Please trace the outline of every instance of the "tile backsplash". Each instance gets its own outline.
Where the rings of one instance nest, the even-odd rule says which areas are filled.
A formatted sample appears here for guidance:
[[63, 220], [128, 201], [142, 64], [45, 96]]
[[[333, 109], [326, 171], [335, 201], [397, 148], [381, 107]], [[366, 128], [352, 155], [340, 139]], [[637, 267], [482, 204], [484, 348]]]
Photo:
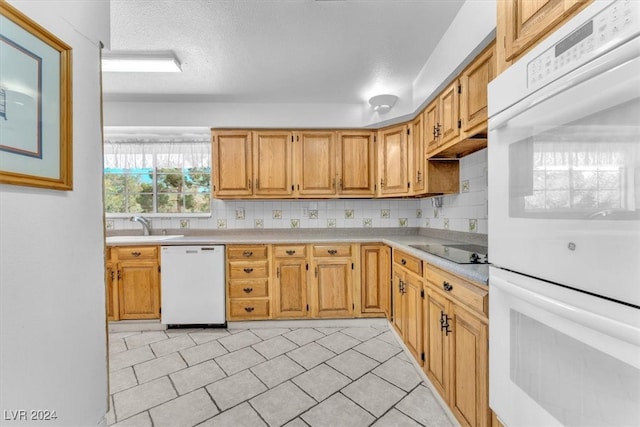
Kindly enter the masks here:
[[437, 229], [446, 229], [456, 231], [487, 234], [488, 205], [487, 182], [488, 177], [487, 162], [487, 148], [460, 159], [460, 190], [458, 194], [442, 196], [442, 207], [434, 207], [433, 198], [421, 199], [419, 207], [422, 211], [423, 220], [420, 226]]
[[[304, 228], [366, 228], [421, 227], [467, 232], [487, 233], [487, 154], [485, 149], [460, 159], [460, 194], [442, 196], [442, 207], [434, 207], [433, 198], [413, 199], [373, 199], [295, 200], [236, 200], [232, 201], [212, 200], [212, 217], [200, 218], [196, 217], [184, 218], [151, 218], [153, 229], [249, 229], [254, 228], [277, 229]], [[108, 230], [138, 229], [140, 225], [131, 222], [126, 218], [108, 218]]]

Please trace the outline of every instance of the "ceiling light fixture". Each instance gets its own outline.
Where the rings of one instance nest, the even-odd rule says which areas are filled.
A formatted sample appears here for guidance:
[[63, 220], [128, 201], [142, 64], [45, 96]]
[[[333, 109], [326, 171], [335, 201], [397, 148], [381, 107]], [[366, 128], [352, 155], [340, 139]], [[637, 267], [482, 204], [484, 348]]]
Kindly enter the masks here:
[[181, 64], [172, 52], [105, 52], [102, 57], [102, 72], [182, 72]]
[[375, 111], [381, 114], [387, 113], [394, 105], [398, 99], [398, 97], [394, 95], [388, 94], [382, 94], [373, 97], [369, 99], [369, 102]]

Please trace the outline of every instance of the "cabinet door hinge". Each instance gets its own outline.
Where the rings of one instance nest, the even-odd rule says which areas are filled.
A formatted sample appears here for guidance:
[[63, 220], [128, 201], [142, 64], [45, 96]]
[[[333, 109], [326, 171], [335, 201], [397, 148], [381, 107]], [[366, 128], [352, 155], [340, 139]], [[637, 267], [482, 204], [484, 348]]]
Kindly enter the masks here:
[[354, 263], [352, 263], [351, 266], [352, 270], [354, 270]]
[[407, 135], [410, 135], [410, 128], [408, 128], [407, 131]]
[[160, 306], [159, 310], [159, 314], [163, 313], [162, 312], [162, 308]]
[[309, 269], [309, 265], [307, 262], [306, 267], [307, 272]]
[[306, 310], [309, 311], [309, 306], [307, 303], [306, 308]]
[[424, 290], [421, 290], [421, 298], [423, 299], [425, 298], [425, 294]]
[[407, 185], [409, 189], [411, 188], [411, 184], [409, 181]]
[[462, 121], [460, 120], [458, 120], [458, 128], [461, 128]]
[[425, 361], [425, 354], [423, 351], [421, 354], [421, 360], [424, 361]]
[[161, 267], [159, 264], [158, 269], [159, 274], [161, 271]]

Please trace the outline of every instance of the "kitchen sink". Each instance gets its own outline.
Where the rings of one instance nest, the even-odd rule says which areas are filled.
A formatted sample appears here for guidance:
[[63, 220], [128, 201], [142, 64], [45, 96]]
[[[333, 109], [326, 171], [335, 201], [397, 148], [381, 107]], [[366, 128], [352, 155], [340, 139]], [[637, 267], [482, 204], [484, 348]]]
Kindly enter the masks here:
[[185, 235], [151, 235], [147, 236], [141, 235], [126, 235], [124, 236], [110, 236], [106, 238], [106, 244], [121, 243], [147, 243], [160, 242], [174, 239], [179, 238]]

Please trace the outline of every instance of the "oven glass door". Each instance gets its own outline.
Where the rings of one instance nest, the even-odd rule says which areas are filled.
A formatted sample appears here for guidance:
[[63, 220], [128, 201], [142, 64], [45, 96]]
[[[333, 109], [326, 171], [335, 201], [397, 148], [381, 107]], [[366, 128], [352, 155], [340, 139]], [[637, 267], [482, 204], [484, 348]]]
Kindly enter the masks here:
[[491, 267], [490, 318], [490, 405], [506, 426], [621, 426], [640, 425], [640, 319], [637, 309]]
[[640, 263], [638, 259], [640, 252], [640, 119], [640, 61], [635, 50], [635, 57], [605, 69], [582, 70], [539, 91], [490, 120], [489, 147], [489, 245], [492, 263], [505, 268], [635, 305], [640, 307]]

